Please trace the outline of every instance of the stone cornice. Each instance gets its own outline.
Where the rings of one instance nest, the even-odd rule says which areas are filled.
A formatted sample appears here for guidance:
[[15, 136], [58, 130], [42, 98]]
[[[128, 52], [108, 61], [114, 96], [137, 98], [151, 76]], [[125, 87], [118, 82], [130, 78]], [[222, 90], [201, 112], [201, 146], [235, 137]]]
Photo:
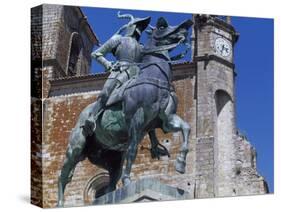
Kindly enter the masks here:
[[217, 62], [221, 63], [228, 67], [233, 69], [235, 68], [235, 64], [228, 61], [222, 58], [212, 54], [213, 55], [211, 55], [206, 54], [202, 56], [198, 56], [194, 57], [194, 62], [202, 61], [206, 61], [207, 62], [213, 60]]
[[[98, 74], [94, 74], [81, 76], [77, 76], [67, 77], [51, 80], [50, 81], [51, 88], [49, 93], [49, 97], [69, 94], [78, 93], [101, 90], [109, 74], [110, 73], [100, 73]], [[196, 75], [195, 74], [195, 65], [196, 64], [192, 63], [185, 62], [180, 64], [174, 65], [172, 66], [173, 74], [173, 81], [175, 81], [187, 78], [191, 78]]]

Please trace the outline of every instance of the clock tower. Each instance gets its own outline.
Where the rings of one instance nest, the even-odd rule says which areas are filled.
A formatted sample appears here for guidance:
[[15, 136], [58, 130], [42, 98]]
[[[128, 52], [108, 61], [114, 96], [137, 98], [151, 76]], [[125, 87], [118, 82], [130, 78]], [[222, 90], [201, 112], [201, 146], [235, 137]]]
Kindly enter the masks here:
[[194, 25], [192, 40], [192, 44], [193, 52], [192, 59], [196, 66], [196, 140], [196, 193], [198, 197], [232, 196], [236, 195], [235, 176], [235, 163], [236, 159], [235, 150], [235, 138], [237, 133], [235, 119], [235, 97], [234, 92], [235, 73], [233, 59], [233, 48], [238, 38], [238, 35], [230, 22], [230, 18], [226, 17], [206, 15], [193, 15]]

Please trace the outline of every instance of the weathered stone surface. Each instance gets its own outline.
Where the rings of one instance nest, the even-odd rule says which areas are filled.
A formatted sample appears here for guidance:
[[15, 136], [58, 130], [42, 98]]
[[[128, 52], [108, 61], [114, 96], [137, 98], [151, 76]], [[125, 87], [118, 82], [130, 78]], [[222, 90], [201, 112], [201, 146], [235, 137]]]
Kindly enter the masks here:
[[194, 196], [188, 193], [188, 192], [183, 190], [179, 188], [172, 187], [162, 183], [158, 180], [151, 178], [145, 178], [140, 180], [133, 182], [126, 186], [104, 195], [94, 200], [93, 204], [106, 204], [121, 203], [125, 203], [153, 201], [179, 200], [184, 199], [190, 199]]
[[41, 123], [42, 117], [42, 104], [41, 99], [40, 99], [33, 97], [31, 101], [31, 156], [31, 203], [39, 206], [42, 207], [43, 205], [42, 200], [43, 202], [43, 195], [42, 186], [43, 182], [42, 175], [42, 157], [40, 157], [40, 155], [42, 148], [42, 121]]
[[[89, 74], [91, 59], [90, 55], [93, 47], [98, 41], [96, 36], [91, 29], [84, 15], [79, 7], [58, 5], [44, 4], [42, 5], [31, 9], [31, 39], [32, 43], [31, 47], [32, 79], [32, 95], [41, 98], [45, 98], [49, 96], [50, 85], [49, 81], [53, 79], [70, 76], [79, 76]], [[73, 49], [73, 45], [78, 46], [77, 61], [75, 61], [75, 73], [70, 73], [69, 69], [71, 57], [74, 53]]]

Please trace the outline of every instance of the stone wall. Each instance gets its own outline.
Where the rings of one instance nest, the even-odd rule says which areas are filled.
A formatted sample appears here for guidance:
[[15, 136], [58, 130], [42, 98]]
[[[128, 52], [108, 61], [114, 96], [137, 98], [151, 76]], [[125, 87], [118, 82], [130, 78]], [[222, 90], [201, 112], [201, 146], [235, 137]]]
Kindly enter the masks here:
[[[78, 116], [84, 107], [95, 100], [96, 94], [96, 92], [92, 93], [49, 98], [44, 101], [44, 114], [43, 118], [44, 122], [42, 153], [43, 163], [43, 207], [55, 207], [57, 202], [57, 182], [60, 169], [61, 169], [64, 158], [70, 132], [74, 126]], [[85, 186], [86, 186], [87, 180], [97, 172], [96, 168], [86, 161], [77, 166], [71, 185], [66, 188], [66, 205], [82, 205], [83, 201], [83, 189], [78, 189]]]
[[250, 143], [245, 136], [241, 135], [239, 131], [235, 138], [235, 144], [234, 142], [235, 148], [235, 170], [233, 180], [236, 186], [233, 191], [235, 194], [233, 195], [245, 195], [260, 194], [264, 194], [269, 192], [267, 183], [261, 175], [257, 172], [256, 161], [257, 154], [255, 149]]
[[[132, 169], [132, 179], [135, 180], [145, 178], [156, 178], [169, 185], [193, 192], [194, 187], [195, 157], [195, 129], [194, 124], [195, 118], [195, 100], [189, 97], [195, 97], [194, 89], [195, 83], [195, 77], [191, 76], [174, 82], [179, 101], [178, 114], [192, 125], [192, 130], [190, 138], [189, 149], [187, 160], [186, 174], [183, 175], [176, 173], [174, 165], [182, 141], [182, 137], [180, 133], [176, 133], [164, 134], [161, 130], [157, 130], [157, 135], [162, 144], [169, 150], [172, 158], [164, 157], [159, 160], [152, 159], [150, 155], [150, 143], [147, 136], [139, 146], [138, 155]], [[43, 160], [43, 207], [55, 207], [57, 199], [57, 183], [58, 177], [64, 158], [70, 132], [74, 126], [82, 109], [95, 100], [99, 91], [93, 91], [57, 96], [48, 98], [44, 101], [43, 132], [42, 158]], [[86, 187], [93, 176], [103, 171], [90, 163], [87, 159], [78, 165], [75, 171], [73, 180], [67, 187], [65, 195], [65, 205], [70, 206], [83, 205], [87, 203], [87, 199], [84, 195]], [[122, 184], [119, 181], [119, 186]]]
[[61, 5], [51, 5], [46, 4], [42, 5], [43, 10], [42, 23], [43, 36], [42, 39], [42, 48], [43, 60], [47, 60], [54, 59], [56, 58], [58, 43], [59, 45], [59, 31], [62, 21], [62, 14], [63, 6]]
[[42, 190], [42, 161], [40, 155], [42, 147], [42, 106], [41, 108], [42, 103], [41, 99], [42, 95], [42, 70], [41, 66], [42, 60], [42, 17], [43, 11], [41, 6], [37, 6], [39, 7], [32, 8], [31, 13], [31, 109], [31, 160], [31, 203], [42, 207], [42, 199], [43, 195]]
[[42, 160], [41, 156], [42, 144], [42, 103], [40, 99], [33, 97], [31, 101], [31, 156], [31, 203], [41, 207], [43, 207], [43, 195], [42, 186], [43, 182], [42, 173]]
[[[86, 18], [79, 7], [44, 4], [32, 10], [32, 54], [32, 58], [37, 59], [38, 61], [38, 66], [44, 67], [43, 79], [43, 97], [45, 98], [49, 96], [48, 92], [50, 89], [49, 80], [64, 77], [70, 74], [68, 71], [70, 61], [73, 54], [72, 45], [77, 41], [79, 47], [79, 51], [76, 56], [78, 57], [76, 64], [75, 75], [84, 75], [89, 74], [89, 70], [91, 65], [91, 61], [90, 54], [94, 45], [98, 43], [97, 39], [86, 20]], [[73, 38], [78, 37], [77, 40]]]
[[[98, 41], [95, 35], [91, 29], [79, 7], [74, 7], [59, 5], [54, 5], [44, 4], [31, 9], [31, 116], [31, 166], [31, 202], [36, 205], [41, 206], [46, 206], [43, 202], [43, 183], [45, 179], [43, 178], [44, 168], [44, 164], [46, 156], [43, 151], [45, 142], [45, 129], [41, 119], [45, 117], [42, 110], [42, 106], [45, 106], [44, 98], [49, 97], [50, 85], [50, 80], [67, 75], [66, 69], [69, 56], [70, 42], [70, 38], [73, 31], [77, 31], [81, 38], [85, 47], [80, 57], [81, 62], [77, 73], [80, 75], [88, 73], [91, 62], [90, 53], [93, 47]], [[80, 20], [78, 25], [74, 27], [70, 25], [75, 21]], [[42, 131], [44, 135], [42, 138]], [[44, 118], [44, 123], [46, 123]]]

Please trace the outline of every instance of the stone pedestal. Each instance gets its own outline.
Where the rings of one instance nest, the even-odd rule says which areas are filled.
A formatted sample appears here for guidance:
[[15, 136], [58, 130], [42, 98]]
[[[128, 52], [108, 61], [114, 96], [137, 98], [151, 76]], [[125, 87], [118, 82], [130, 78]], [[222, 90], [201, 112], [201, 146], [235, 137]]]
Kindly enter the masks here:
[[159, 201], [176, 200], [189, 199], [193, 199], [192, 195], [185, 191], [179, 188], [174, 187], [164, 184], [158, 180], [150, 178], [146, 178], [133, 182], [127, 186], [118, 189], [110, 193], [104, 195], [94, 200], [93, 205], [102, 204], [106, 204], [125, 203], [138, 202]]

